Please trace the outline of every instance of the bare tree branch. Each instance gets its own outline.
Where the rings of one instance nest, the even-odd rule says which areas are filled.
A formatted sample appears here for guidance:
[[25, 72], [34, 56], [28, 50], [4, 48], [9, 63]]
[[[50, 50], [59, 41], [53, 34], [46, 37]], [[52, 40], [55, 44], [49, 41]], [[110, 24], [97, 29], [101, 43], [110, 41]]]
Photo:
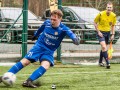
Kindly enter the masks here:
[[105, 0], [107, 1], [102, 2], [101, 7], [105, 7], [107, 3], [109, 0]]
[[86, 2], [88, 2], [90, 6], [94, 8], [94, 7], [90, 1], [91, 0], [86, 0]]
[[98, 5], [97, 8], [98, 9], [101, 4], [101, 0], [100, 0]]

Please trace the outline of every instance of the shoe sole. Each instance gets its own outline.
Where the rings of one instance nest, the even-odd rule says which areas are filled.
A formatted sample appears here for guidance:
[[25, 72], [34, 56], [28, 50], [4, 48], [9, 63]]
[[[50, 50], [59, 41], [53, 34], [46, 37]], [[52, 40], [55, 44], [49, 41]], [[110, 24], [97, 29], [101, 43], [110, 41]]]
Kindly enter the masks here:
[[21, 86], [25, 87], [34, 88], [38, 88], [36, 87], [28, 86], [24, 85]]

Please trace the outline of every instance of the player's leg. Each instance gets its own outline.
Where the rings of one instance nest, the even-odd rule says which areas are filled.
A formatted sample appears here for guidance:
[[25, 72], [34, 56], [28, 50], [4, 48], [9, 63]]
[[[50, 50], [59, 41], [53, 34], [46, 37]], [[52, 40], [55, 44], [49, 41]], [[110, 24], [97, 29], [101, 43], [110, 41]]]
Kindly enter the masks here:
[[[18, 62], [9, 69], [8, 72], [11, 72], [15, 74], [21, 70], [21, 69], [31, 63], [30, 62], [30, 61], [25, 58], [24, 58], [19, 62]], [[0, 84], [2, 81], [2, 76], [0, 76]]]
[[107, 46], [110, 34], [110, 32], [102, 32], [103, 36], [104, 37], [100, 37], [98, 34], [98, 38], [102, 49], [101, 55], [105, 58], [106, 64], [106, 68], [110, 68], [110, 64], [108, 58], [107, 50]]
[[110, 68], [110, 64], [108, 58], [107, 50], [107, 46], [105, 42], [106, 41], [102, 41], [100, 42], [102, 49], [102, 54], [106, 62], [106, 68], [109, 69]]
[[38, 87], [38, 86], [32, 83], [34, 81], [43, 75], [46, 71], [47, 70], [48, 70], [50, 66], [50, 62], [45, 60], [44, 59], [41, 63], [41, 66], [33, 72], [31, 76], [24, 82], [23, 82], [22, 86], [26, 87], [30, 87], [34, 88]]
[[29, 78], [22, 84], [24, 87], [29, 87], [36, 88], [37, 86], [38, 85], [34, 85], [33, 82], [34, 81], [43, 75], [49, 68], [49, 67], [54, 65], [54, 63], [53, 52], [49, 52], [49, 51], [44, 49], [43, 51], [44, 51], [42, 55], [41, 55], [39, 59], [41, 64], [41, 66], [33, 72]]
[[31, 76], [28, 78], [33, 81], [37, 79], [43, 75], [46, 71], [47, 70], [48, 70], [50, 66], [50, 62], [45, 60], [41, 62], [41, 66], [33, 72]]
[[30, 64], [30, 61], [28, 59], [24, 58], [19, 62], [18, 62], [9, 69], [8, 72], [11, 72], [15, 74], [18, 72], [24, 67]]
[[[99, 62], [98, 60], [99, 66], [104, 66], [103, 61], [102, 63], [103, 59], [102, 49], [101, 49], [100, 53]], [[98, 34], [97, 37], [99, 41], [100, 44], [101, 41], [105, 41], [104, 37], [100, 37]]]
[[[105, 37], [106, 49], [108, 44], [109, 44], [110, 32], [106, 32], [108, 33], [105, 33]], [[108, 59], [108, 63], [109, 62], [106, 66], [107, 69], [110, 69], [110, 61]], [[107, 59], [108, 57], [108, 52], [107, 54]], [[107, 53], [107, 50], [106, 51]]]
[[100, 66], [104, 67], [104, 63], [102, 62], [103, 60], [102, 49], [100, 52], [99, 62], [99, 66]]

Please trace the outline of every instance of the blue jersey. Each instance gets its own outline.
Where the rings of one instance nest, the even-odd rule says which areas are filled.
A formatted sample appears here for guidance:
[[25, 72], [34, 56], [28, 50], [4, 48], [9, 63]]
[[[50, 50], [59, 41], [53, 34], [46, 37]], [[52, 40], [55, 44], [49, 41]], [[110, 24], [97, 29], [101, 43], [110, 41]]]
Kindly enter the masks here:
[[[51, 51], [55, 51], [59, 46], [61, 42], [66, 35], [69, 36], [73, 41], [75, 37], [76, 39], [76, 35], [69, 29], [71, 28], [69, 28], [63, 24], [61, 22], [59, 26], [59, 27], [54, 28], [53, 26], [52, 28], [51, 21], [50, 20], [46, 20], [41, 27], [40, 27], [35, 35], [36, 37], [39, 36], [38, 41], [37, 39], [36, 45], [41, 46]], [[40, 32], [41, 34], [39, 37]]]

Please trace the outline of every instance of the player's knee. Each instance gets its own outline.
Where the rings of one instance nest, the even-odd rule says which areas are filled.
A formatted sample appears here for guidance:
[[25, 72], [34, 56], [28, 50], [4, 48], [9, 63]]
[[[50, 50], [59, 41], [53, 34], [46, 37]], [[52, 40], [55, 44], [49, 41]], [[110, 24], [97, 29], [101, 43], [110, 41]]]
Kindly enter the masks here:
[[103, 46], [102, 49], [102, 51], [106, 51], [107, 47], [106, 49], [106, 46]]
[[30, 61], [28, 59], [24, 58], [20, 61], [24, 67], [25, 66], [26, 66], [30, 64]]
[[49, 66], [43, 66], [47, 71], [49, 68]]
[[42, 61], [41, 63], [41, 67], [42, 66], [47, 70], [48, 70], [50, 66], [50, 62], [46, 61]]

